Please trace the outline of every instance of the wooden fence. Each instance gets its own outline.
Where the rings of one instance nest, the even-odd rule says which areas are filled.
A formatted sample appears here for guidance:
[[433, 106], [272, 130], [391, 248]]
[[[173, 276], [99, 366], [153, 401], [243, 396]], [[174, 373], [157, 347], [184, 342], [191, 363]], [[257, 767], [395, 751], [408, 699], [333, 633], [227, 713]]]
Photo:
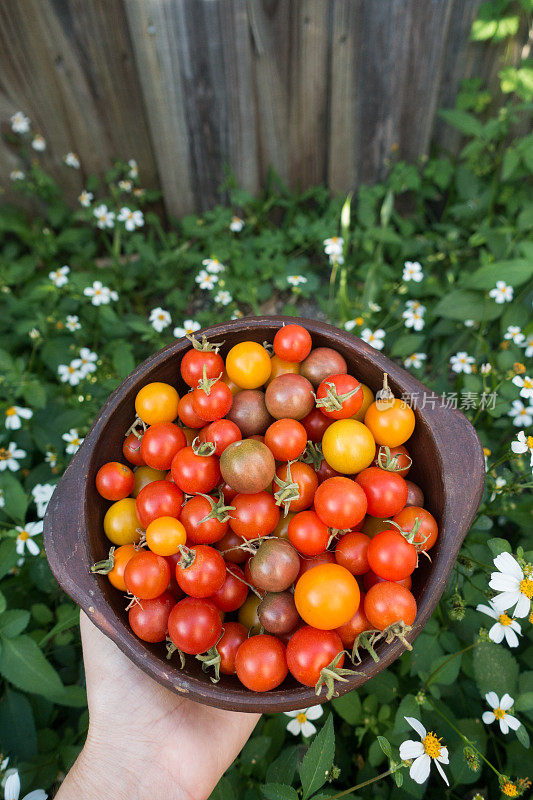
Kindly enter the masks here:
[[[218, 189], [228, 166], [241, 186], [253, 192], [260, 188], [270, 165], [293, 187], [325, 182], [337, 193], [382, 176], [392, 150], [409, 161], [427, 152], [432, 139], [453, 147], [458, 138], [437, 119], [437, 108], [451, 106], [462, 78], [478, 74], [490, 85], [510, 51], [467, 41], [480, 0], [4, 0], [0, 5], [0, 118], [4, 125], [13, 112], [22, 109], [49, 144], [41, 159], [74, 198], [84, 185], [86, 174], [103, 171], [116, 157], [137, 159], [143, 186], [161, 186], [167, 211], [173, 215], [211, 206], [221, 198]], [[5, 187], [18, 161], [11, 148], [0, 143], [0, 177]], [[69, 150], [78, 152], [83, 167], [78, 171], [63, 166], [62, 157]]]

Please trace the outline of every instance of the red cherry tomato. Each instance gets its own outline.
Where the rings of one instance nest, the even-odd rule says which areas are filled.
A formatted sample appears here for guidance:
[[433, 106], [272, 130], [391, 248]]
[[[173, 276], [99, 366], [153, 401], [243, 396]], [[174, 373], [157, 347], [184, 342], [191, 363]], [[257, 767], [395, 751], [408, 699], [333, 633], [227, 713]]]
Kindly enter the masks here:
[[212, 544], [220, 540], [227, 533], [229, 526], [229, 520], [222, 522], [215, 516], [210, 517], [214, 504], [216, 504], [216, 498], [212, 498], [211, 503], [205, 496], [199, 495], [195, 495], [185, 503], [181, 510], [180, 519], [186, 530], [188, 544]]
[[408, 450], [404, 445], [388, 448], [388, 453], [385, 445], [377, 445], [375, 458], [372, 464], [377, 467], [391, 471], [405, 478], [409, 471], [412, 463]]
[[143, 599], [142, 604], [136, 603], [129, 609], [129, 624], [135, 634], [141, 639], [145, 641], [154, 643], [164, 641], [167, 635], [169, 615], [175, 604], [174, 598], [169, 592], [164, 592], [160, 596], [151, 600]]
[[[370, 569], [363, 577], [363, 582], [365, 590], [368, 591], [371, 587], [377, 583], [385, 582], [385, 579], [378, 576]], [[407, 576], [406, 578], [396, 582], [400, 585], [409, 590], [410, 590], [412, 585], [412, 581], [411, 576]]]
[[325, 416], [318, 408], [314, 408], [308, 415], [301, 420], [301, 423], [307, 431], [307, 439], [312, 442], [317, 443], [321, 442], [325, 430], [332, 424], [332, 420]]
[[224, 362], [221, 356], [214, 351], [201, 351], [193, 349], [186, 353], [182, 359], [180, 368], [181, 374], [185, 382], [191, 387], [196, 388], [203, 375], [205, 366], [206, 377], [211, 380], [219, 378], [224, 372]]
[[312, 347], [312, 340], [310, 334], [304, 327], [294, 324], [288, 324], [279, 329], [274, 337], [273, 346], [276, 356], [283, 360], [291, 362], [302, 362], [309, 354]]
[[352, 528], [364, 518], [367, 507], [367, 502], [365, 494], [361, 487], [352, 480], [346, 477], [333, 477], [322, 482], [316, 491], [314, 501], [316, 512], [324, 524], [330, 527], [343, 530]]
[[226, 574], [224, 582], [220, 588], [208, 598], [220, 609], [225, 612], [235, 611], [241, 607], [246, 599], [248, 592], [248, 588], [245, 582], [244, 574], [241, 568], [234, 564], [226, 565]]
[[203, 428], [206, 421], [197, 415], [194, 411], [192, 405], [192, 396], [193, 392], [190, 392], [182, 396], [178, 404], [178, 416], [182, 423], [188, 428], [195, 429]]
[[361, 601], [358, 609], [350, 620], [335, 630], [339, 636], [345, 648], [351, 651], [353, 647], [356, 637], [365, 631], [373, 629], [364, 612], [364, 599], [365, 595], [361, 592]]
[[414, 541], [417, 545], [419, 550], [425, 551], [430, 549], [435, 544], [438, 534], [438, 528], [436, 520], [429, 511], [420, 507], [412, 506], [408, 506], [393, 517], [393, 521], [397, 523], [405, 532], [411, 532], [418, 518], [420, 525], [418, 531], [415, 535]]
[[[298, 512], [310, 507], [312, 504], [318, 484], [318, 477], [311, 465], [297, 461], [290, 465], [290, 471], [291, 475], [290, 482], [297, 485], [298, 498], [291, 499], [289, 506], [289, 511], [294, 512]], [[276, 473], [277, 477], [282, 481], [288, 481], [288, 468], [285, 463], [277, 468]], [[279, 488], [275, 483], [275, 491]]]
[[136, 597], [142, 600], [152, 600], [161, 595], [166, 589], [170, 580], [170, 568], [166, 559], [147, 550], [141, 550], [126, 563], [124, 573], [124, 580], [127, 590]]
[[299, 457], [305, 450], [307, 443], [307, 433], [305, 428], [299, 421], [292, 419], [280, 419], [270, 425], [265, 434], [265, 443], [272, 453], [277, 461], [292, 461]]
[[342, 477], [341, 473], [340, 473], [335, 470], [329, 465], [324, 458], [320, 463], [319, 467], [316, 471], [318, 479], [319, 484], [332, 477]]
[[235, 660], [236, 674], [240, 681], [250, 690], [260, 692], [269, 691], [280, 685], [286, 677], [288, 671], [284, 645], [276, 637], [265, 634], [260, 634], [246, 639], [238, 649]]
[[357, 475], [356, 481], [363, 490], [367, 499], [367, 513], [376, 517], [384, 518], [393, 516], [403, 509], [406, 503], [408, 490], [405, 480], [399, 474], [383, 470], [378, 467], [369, 467]]
[[410, 591], [397, 583], [385, 581], [381, 583], [377, 583], [370, 588], [365, 598], [364, 607], [365, 614], [374, 629], [383, 630], [392, 624], [402, 620], [406, 625], [412, 625], [416, 617], [417, 609], [416, 601]]
[[177, 453], [172, 461], [171, 468], [172, 477], [176, 485], [186, 494], [209, 493], [219, 482], [221, 478], [218, 458], [214, 455], [202, 456], [195, 453], [192, 447], [185, 447]]
[[[338, 634], [333, 630], [321, 630], [308, 626], [304, 626], [296, 631], [291, 637], [287, 646], [287, 662], [289, 670], [296, 680], [307, 686], [315, 686], [320, 679], [321, 671], [330, 664], [337, 654], [343, 651], [343, 644]], [[344, 662], [344, 654], [336, 665], [341, 668]]]
[[329, 540], [330, 533], [327, 525], [324, 524], [313, 510], [306, 510], [296, 514], [290, 521], [288, 527], [288, 536], [289, 540], [299, 553], [305, 556], [316, 556], [325, 551]]
[[216, 549], [206, 545], [196, 545], [183, 554], [176, 568], [176, 577], [179, 587], [189, 596], [199, 598], [208, 598], [221, 588], [226, 578], [226, 565], [222, 556]]
[[182, 652], [194, 655], [206, 652], [218, 642], [222, 629], [222, 624], [219, 609], [209, 601], [191, 597], [186, 597], [175, 605], [170, 614], [168, 621], [168, 629], [171, 640]]
[[199, 436], [200, 443], [211, 442], [215, 444], [216, 448], [214, 454], [219, 457], [226, 448], [234, 442], [242, 440], [242, 435], [240, 430], [235, 423], [227, 419], [222, 419], [212, 422], [201, 430]]
[[250, 554], [240, 548], [244, 541], [242, 537], [237, 535], [233, 530], [229, 529], [225, 535], [218, 541], [214, 545], [222, 554], [225, 561], [231, 563], [242, 564], [248, 560]]
[[231, 512], [230, 526], [235, 533], [245, 539], [251, 539], [271, 534], [278, 523], [280, 512], [273, 496], [264, 491], [253, 494], [237, 494], [232, 501], [235, 510]]
[[[333, 375], [328, 377], [321, 382], [316, 393], [317, 401], [321, 401], [331, 396], [330, 402], [331, 406], [318, 404], [322, 414], [331, 420], [347, 419], [353, 416], [361, 407], [363, 400], [363, 391], [358, 380], [352, 376], [344, 374]], [[334, 406], [340, 403], [340, 409]], [[334, 397], [338, 403], [332, 402]]]
[[201, 384], [192, 392], [191, 405], [193, 410], [197, 416], [209, 422], [220, 419], [228, 413], [231, 407], [233, 400], [233, 395], [228, 385], [219, 379], [206, 391]]
[[352, 531], [341, 537], [336, 546], [335, 551], [335, 561], [354, 575], [362, 575], [368, 571], [369, 565], [367, 553], [370, 542], [370, 538], [362, 532]]
[[371, 539], [368, 548], [368, 562], [371, 569], [375, 574], [389, 581], [399, 581], [412, 574], [417, 565], [417, 551], [413, 544], [409, 543], [401, 533], [393, 528], [381, 532]]
[[100, 495], [107, 500], [116, 501], [126, 498], [132, 491], [134, 484], [134, 474], [130, 468], [119, 462], [108, 462], [101, 467], [96, 476], [96, 488]]
[[145, 463], [152, 468], [160, 470], [168, 470], [175, 454], [181, 449], [187, 445], [186, 438], [182, 430], [176, 424], [169, 422], [162, 422], [150, 426], [143, 435], [141, 441], [141, 455]]
[[296, 581], [306, 572], [316, 566], [324, 564], [331, 564], [336, 563], [334, 553], [328, 550], [318, 554], [319, 555], [308, 557], [300, 556], [300, 568]]
[[141, 454], [141, 439], [132, 432], [126, 436], [122, 447], [124, 456], [129, 462], [135, 466], [141, 466], [145, 463]]
[[220, 673], [228, 675], [236, 674], [235, 661], [237, 652], [241, 644], [248, 639], [248, 629], [238, 622], [229, 621], [224, 623], [223, 630], [223, 634], [217, 645], [217, 650], [220, 656]]
[[181, 511], [181, 505], [183, 501], [183, 493], [176, 485], [166, 480], [154, 481], [146, 485], [139, 493], [135, 502], [136, 513], [143, 528], [146, 529], [151, 522], [159, 517], [171, 517], [178, 518]]

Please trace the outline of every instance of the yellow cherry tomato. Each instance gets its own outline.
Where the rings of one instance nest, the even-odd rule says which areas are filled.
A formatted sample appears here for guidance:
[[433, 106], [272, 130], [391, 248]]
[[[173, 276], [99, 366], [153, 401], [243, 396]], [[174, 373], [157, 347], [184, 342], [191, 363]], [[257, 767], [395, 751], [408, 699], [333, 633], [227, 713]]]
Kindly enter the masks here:
[[154, 481], [166, 479], [167, 472], [155, 469], [146, 465], [138, 466], [134, 471], [134, 486], [131, 495], [135, 499], [141, 490], [148, 484]]
[[396, 398], [389, 404], [375, 402], [370, 405], [365, 415], [365, 424], [372, 434], [377, 444], [392, 447], [396, 447], [406, 442], [413, 433], [415, 426], [415, 414], [405, 401]]
[[127, 544], [117, 548], [114, 552], [114, 566], [107, 576], [112, 585], [120, 591], [124, 592], [128, 591], [124, 580], [124, 571], [126, 566], [129, 561], [138, 551], [133, 544]]
[[139, 541], [141, 535], [137, 529], [141, 527], [136, 512], [136, 501], [132, 498], [126, 498], [113, 503], [105, 514], [103, 525], [106, 536], [113, 544], [118, 545], [133, 544]]
[[230, 350], [226, 358], [226, 372], [229, 379], [239, 387], [243, 389], [256, 389], [265, 384], [271, 375], [271, 359], [266, 349], [257, 342], [246, 341], [237, 344]]
[[375, 455], [375, 442], [371, 432], [364, 424], [353, 419], [344, 419], [333, 422], [324, 433], [322, 441], [322, 448], [324, 457], [327, 463], [338, 472], [349, 475], [357, 473], [368, 467], [372, 462]]
[[152, 521], [148, 526], [146, 530], [146, 541], [150, 550], [154, 553], [161, 556], [169, 556], [178, 553], [180, 545], [184, 545], [187, 539], [185, 528], [182, 523], [173, 517], [163, 516]]
[[172, 422], [176, 419], [178, 412], [179, 395], [175, 388], [168, 384], [160, 382], [153, 382], [143, 387], [138, 393], [135, 399], [135, 410], [140, 419], [148, 425], [151, 425], [162, 422]]
[[275, 355], [271, 357], [271, 374], [266, 384], [267, 386], [277, 377], [284, 374], [300, 374], [300, 362], [290, 362], [282, 359]]
[[357, 413], [352, 416], [352, 419], [356, 420], [360, 422], [364, 422], [364, 418], [367, 410], [374, 401], [374, 395], [370, 388], [366, 385], [361, 383], [360, 385], [363, 392], [363, 400], [362, 404]]
[[294, 598], [296, 608], [301, 617], [308, 625], [321, 630], [332, 630], [345, 624], [351, 619], [358, 609], [360, 602], [360, 591], [355, 577], [343, 566], [336, 564], [323, 564], [314, 567], [303, 573], [296, 584]]

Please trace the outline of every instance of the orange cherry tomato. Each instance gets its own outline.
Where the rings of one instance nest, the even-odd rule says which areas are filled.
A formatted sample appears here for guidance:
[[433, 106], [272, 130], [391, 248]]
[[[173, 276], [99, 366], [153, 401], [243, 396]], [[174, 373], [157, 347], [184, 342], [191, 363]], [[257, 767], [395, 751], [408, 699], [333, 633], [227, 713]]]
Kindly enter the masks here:
[[300, 374], [300, 364], [297, 362], [293, 362], [284, 360], [276, 355], [271, 357], [271, 374], [266, 384], [267, 386], [277, 377], [284, 374]]
[[415, 416], [413, 410], [403, 401], [396, 398], [386, 408], [384, 403], [375, 402], [370, 405], [365, 415], [364, 424], [371, 432], [377, 444], [391, 447], [397, 447], [407, 441], [413, 433], [415, 425]]
[[114, 554], [114, 566], [107, 576], [112, 585], [120, 591], [125, 592], [127, 591], [124, 579], [124, 570], [129, 560], [138, 552], [136, 548], [133, 544], [126, 544], [115, 549]]
[[178, 412], [179, 395], [175, 388], [166, 383], [158, 382], [154, 382], [146, 385], [138, 392], [135, 401], [135, 410], [137, 414], [144, 423], [151, 425], [162, 422], [172, 422], [176, 419]]
[[113, 544], [118, 545], [132, 544], [137, 542], [140, 537], [139, 529], [141, 525], [136, 513], [136, 500], [132, 498], [125, 498], [112, 504], [105, 515], [103, 525], [106, 536]]
[[150, 550], [160, 556], [168, 556], [176, 554], [179, 550], [180, 545], [185, 545], [187, 537], [184, 525], [175, 518], [166, 516], [162, 516], [157, 518], [150, 522], [146, 530], [146, 541]]
[[245, 341], [237, 344], [230, 350], [226, 358], [226, 371], [228, 378], [238, 386], [244, 389], [255, 389], [265, 384], [271, 373], [271, 359], [266, 349], [257, 342]]
[[374, 401], [374, 395], [370, 388], [366, 384], [361, 383], [361, 387], [363, 394], [363, 400], [361, 405], [357, 412], [351, 418], [360, 422], [364, 422], [365, 414], [369, 407]]
[[307, 571], [300, 577], [296, 585], [294, 599], [299, 614], [308, 625], [323, 630], [330, 630], [340, 627], [350, 620], [358, 609], [360, 601], [360, 591], [355, 577], [345, 568], [337, 564], [322, 564]]

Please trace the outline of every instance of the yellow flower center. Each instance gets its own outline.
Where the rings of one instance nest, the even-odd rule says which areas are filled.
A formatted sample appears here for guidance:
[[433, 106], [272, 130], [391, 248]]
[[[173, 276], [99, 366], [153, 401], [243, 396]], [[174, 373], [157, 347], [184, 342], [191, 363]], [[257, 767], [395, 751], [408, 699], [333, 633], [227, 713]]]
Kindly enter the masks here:
[[512, 797], [518, 797], [518, 790], [516, 785], [510, 781], [506, 781], [502, 786], [502, 793], [507, 796]]
[[365, 322], [364, 321], [363, 317], [360, 316], [355, 319], [356, 325], [360, 326], [361, 325]]
[[440, 740], [433, 732], [429, 732], [422, 740], [422, 745], [423, 743], [425, 753], [431, 757], [429, 758], [437, 758], [440, 756], [441, 750]]
[[504, 718], [507, 712], [499, 707], [496, 708], [492, 710], [496, 719], [500, 720]]
[[529, 578], [524, 578], [520, 583], [520, 592], [524, 594], [530, 601], [533, 597], [533, 579]]
[[3, 447], [0, 447], [0, 460], [6, 460], [8, 459], [10, 455], [7, 449]]
[[504, 626], [508, 626], [512, 624], [512, 620], [507, 614], [503, 613], [498, 617], [498, 619], [500, 624]]
[[529, 378], [525, 378], [524, 381], [524, 388], [530, 389], [528, 388], [533, 388], [533, 380]]
[[75, 437], [70, 440], [71, 445], [72, 444], [75, 445], [79, 445], [79, 438], [77, 437]]
[[24, 530], [20, 532], [17, 538], [21, 541], [26, 541], [29, 537], [28, 531]]
[[489, 457], [491, 454], [491, 450], [488, 448], [483, 448], [484, 455], [487, 457]]
[[69, 364], [68, 369], [69, 374], [73, 374], [76, 371], [75, 368], [70, 365]]
[[296, 717], [297, 721], [301, 724], [305, 723], [307, 720], [307, 718], [305, 712], [299, 712]]
[[16, 411], [15, 407], [8, 407], [10, 408], [6, 409], [6, 416], [12, 416], [16, 415]]
[[528, 436], [526, 442], [529, 449], [533, 449], [533, 436]]

